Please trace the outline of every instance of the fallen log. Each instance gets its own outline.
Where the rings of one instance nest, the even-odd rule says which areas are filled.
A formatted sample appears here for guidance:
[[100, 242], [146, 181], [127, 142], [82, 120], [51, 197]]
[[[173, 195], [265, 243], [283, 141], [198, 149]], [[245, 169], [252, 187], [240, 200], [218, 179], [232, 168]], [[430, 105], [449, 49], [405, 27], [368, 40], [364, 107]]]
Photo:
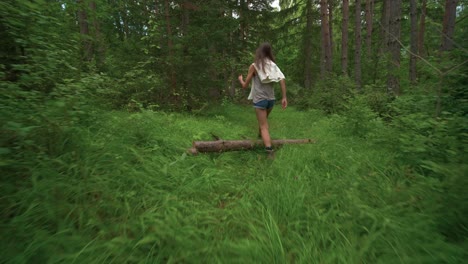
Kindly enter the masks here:
[[[215, 141], [194, 141], [192, 148], [188, 149], [188, 152], [194, 155], [196, 155], [201, 152], [203, 153], [208, 152], [222, 152], [226, 151], [247, 150], [263, 146], [263, 140], [217, 140]], [[272, 140], [272, 146], [277, 147], [286, 144], [302, 144], [315, 143], [315, 140], [309, 139], [283, 139], [281, 140]]]

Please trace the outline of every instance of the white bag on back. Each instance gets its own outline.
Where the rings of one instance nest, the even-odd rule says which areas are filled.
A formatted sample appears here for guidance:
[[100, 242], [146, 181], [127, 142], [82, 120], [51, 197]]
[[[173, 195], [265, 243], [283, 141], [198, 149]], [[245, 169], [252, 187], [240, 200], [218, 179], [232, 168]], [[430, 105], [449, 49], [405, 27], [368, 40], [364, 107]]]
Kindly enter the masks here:
[[[262, 65], [256, 65], [255, 63], [253, 64], [256, 70], [256, 73], [260, 79], [261, 82], [264, 83], [278, 82], [285, 78], [284, 74], [283, 74], [279, 68], [274, 62], [270, 60], [266, 60], [264, 66], [265, 70], [262, 69]], [[255, 88], [254, 82], [252, 82], [252, 87], [250, 93], [248, 97], [249, 100], [253, 100], [253, 95]]]

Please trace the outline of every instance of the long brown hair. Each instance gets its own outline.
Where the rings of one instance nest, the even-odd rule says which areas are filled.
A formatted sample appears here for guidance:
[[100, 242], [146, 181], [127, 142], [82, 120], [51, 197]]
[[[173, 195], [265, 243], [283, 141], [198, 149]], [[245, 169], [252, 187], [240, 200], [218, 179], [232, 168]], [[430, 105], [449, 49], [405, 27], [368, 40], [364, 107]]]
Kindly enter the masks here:
[[255, 59], [255, 63], [257, 66], [258, 68], [261, 64], [263, 72], [265, 72], [265, 59], [267, 59], [267, 58], [274, 62], [275, 62], [275, 58], [274, 58], [271, 45], [268, 42], [262, 43], [256, 51]]

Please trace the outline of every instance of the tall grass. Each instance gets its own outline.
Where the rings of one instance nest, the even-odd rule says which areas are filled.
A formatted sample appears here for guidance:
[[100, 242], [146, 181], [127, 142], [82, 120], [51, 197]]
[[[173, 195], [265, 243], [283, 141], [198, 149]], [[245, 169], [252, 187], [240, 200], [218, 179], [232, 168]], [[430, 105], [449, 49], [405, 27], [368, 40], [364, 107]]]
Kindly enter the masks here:
[[[466, 242], [450, 242], [439, 230], [439, 217], [444, 193], [439, 180], [417, 174], [401, 165], [393, 147], [381, 144], [378, 138], [357, 137], [344, 132], [340, 117], [326, 117], [318, 112], [299, 112], [291, 108], [284, 111], [275, 108], [270, 119], [272, 138], [315, 138], [317, 144], [285, 146], [277, 150], [275, 160], [269, 160], [261, 150], [190, 156], [185, 153], [193, 140], [211, 140], [215, 136], [225, 139], [247, 139], [256, 137], [257, 125], [252, 109], [227, 104], [194, 116], [182, 114], [146, 111], [139, 113], [113, 112], [97, 112], [91, 122], [74, 127], [57, 140], [57, 155], [46, 158], [37, 157], [21, 167], [29, 177], [16, 178], [6, 177], [0, 189], [2, 193], [1, 248], [1, 262], [12, 263], [305, 263], [462, 263], [467, 259]], [[385, 134], [385, 127], [375, 126], [370, 134]]]

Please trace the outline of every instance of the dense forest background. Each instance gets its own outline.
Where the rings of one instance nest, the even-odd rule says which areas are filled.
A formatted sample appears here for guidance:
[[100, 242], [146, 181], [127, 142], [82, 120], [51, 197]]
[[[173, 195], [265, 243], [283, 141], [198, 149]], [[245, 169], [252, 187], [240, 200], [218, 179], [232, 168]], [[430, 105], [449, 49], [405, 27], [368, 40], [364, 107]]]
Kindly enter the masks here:
[[[0, 154], [1, 192], [0, 205], [1, 262], [21, 263], [66, 262], [180, 262], [397, 263], [461, 263], [468, 258], [467, 134], [468, 88], [468, 3], [464, 0], [279, 0], [279, 7], [272, 7], [273, 0], [30, 0], [7, 0], [0, 2]], [[255, 138], [256, 125], [246, 99], [248, 91], [240, 89], [236, 76], [246, 73], [259, 43], [271, 42], [278, 64], [286, 76], [290, 109], [273, 112], [271, 130], [274, 138], [317, 138], [317, 145], [281, 148], [275, 161], [265, 161], [260, 152], [239, 152], [190, 157], [185, 152], [193, 140]]]

